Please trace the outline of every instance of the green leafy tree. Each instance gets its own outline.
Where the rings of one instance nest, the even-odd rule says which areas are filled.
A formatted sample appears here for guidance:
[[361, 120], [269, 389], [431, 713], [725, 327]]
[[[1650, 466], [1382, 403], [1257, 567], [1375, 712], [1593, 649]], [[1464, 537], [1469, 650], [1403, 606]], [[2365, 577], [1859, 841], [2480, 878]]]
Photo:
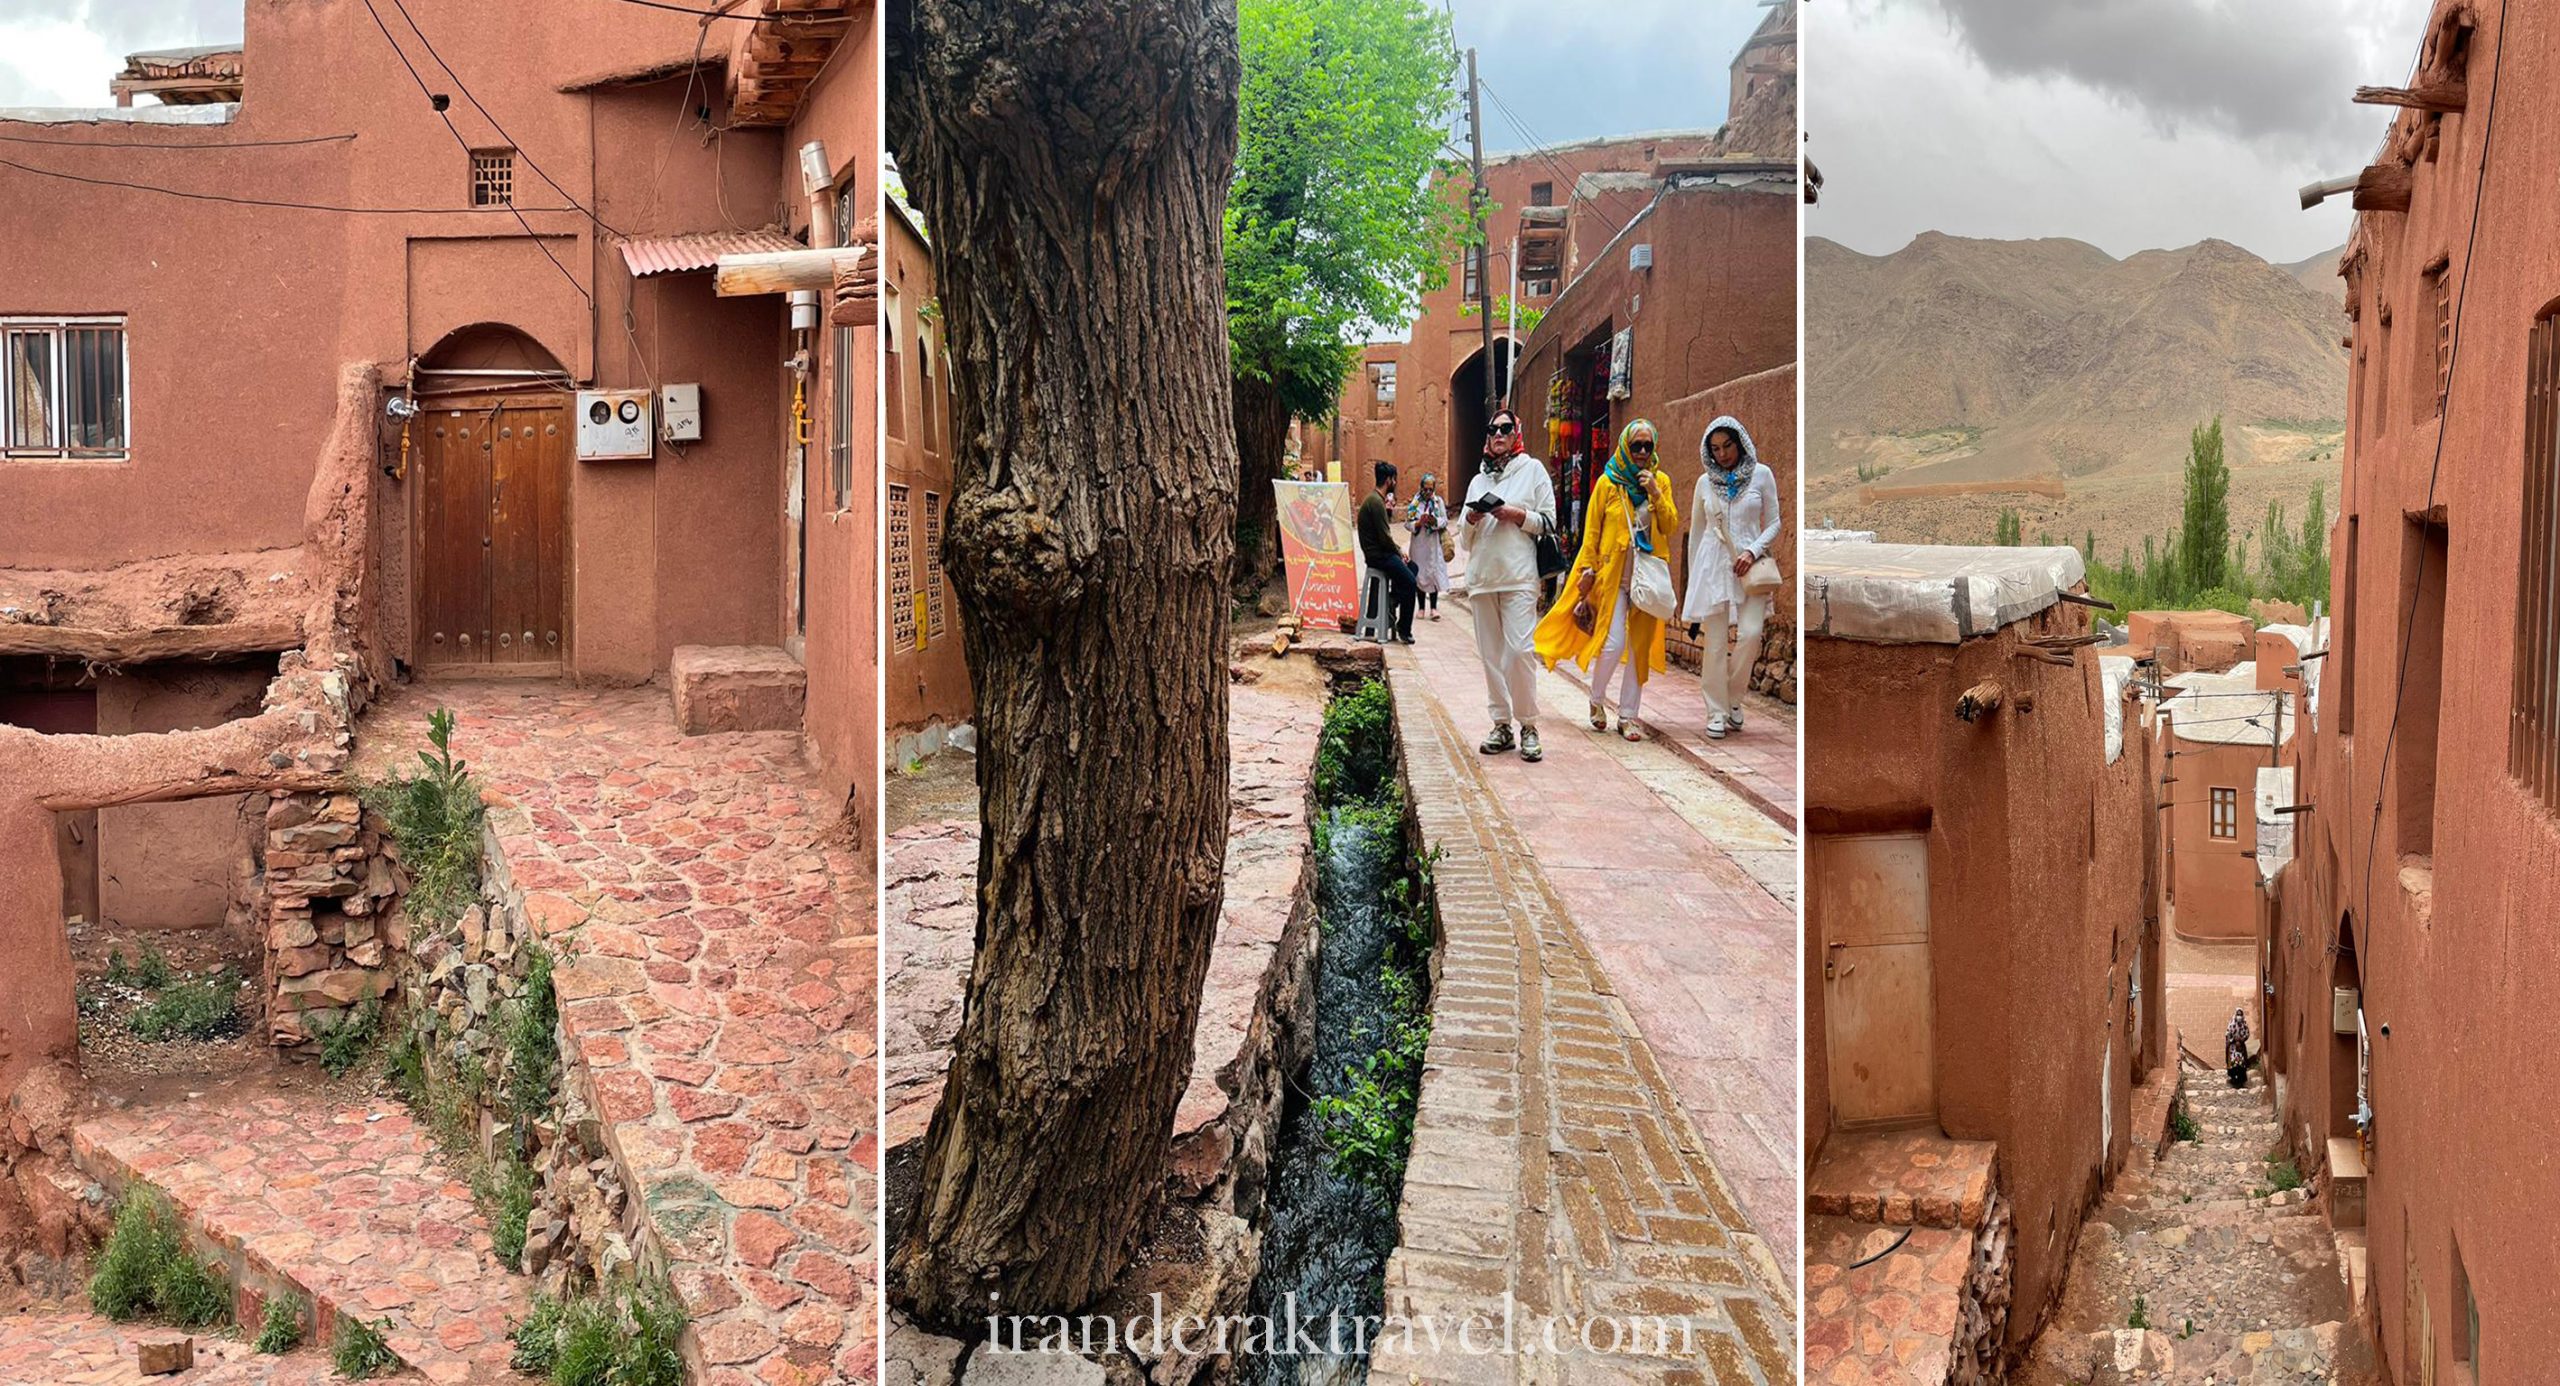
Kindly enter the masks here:
[[2230, 572], [2229, 470], [2225, 460], [2221, 419], [2217, 416], [2210, 424], [2193, 430], [2186, 469], [2183, 514], [2178, 550], [2182, 560], [2180, 576], [2186, 591], [2196, 593], [2226, 587]]
[[1422, 293], [1441, 282], [1466, 223], [1465, 210], [1444, 197], [1435, 172], [1456, 102], [1456, 54], [1446, 13], [1424, 0], [1241, 0], [1237, 10], [1242, 61], [1237, 172], [1225, 218], [1226, 285], [1239, 468], [1236, 583], [1252, 591], [1269, 578], [1277, 558], [1274, 481], [1280, 475], [1291, 419], [1330, 416], [1368, 328], [1409, 320]]
[[2021, 542], [2022, 519], [2020, 514], [2015, 508], [2004, 508], [1997, 518], [1995, 530], [1995, 544], [1999, 546], [2019, 546]]

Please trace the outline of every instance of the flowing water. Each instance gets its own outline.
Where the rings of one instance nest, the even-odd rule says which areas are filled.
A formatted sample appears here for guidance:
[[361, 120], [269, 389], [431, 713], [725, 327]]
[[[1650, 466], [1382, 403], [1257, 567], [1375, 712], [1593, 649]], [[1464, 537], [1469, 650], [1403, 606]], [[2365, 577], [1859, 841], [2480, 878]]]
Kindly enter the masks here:
[[1252, 1290], [1250, 1312], [1274, 1328], [1268, 1350], [1238, 1356], [1239, 1376], [1255, 1386], [1294, 1386], [1362, 1380], [1383, 1305], [1383, 1270], [1398, 1236], [1395, 1198], [1337, 1171], [1316, 1103], [1350, 1091], [1365, 1059], [1384, 1042], [1393, 1005], [1385, 972], [1397, 958], [1404, 920], [1389, 891], [1408, 871], [1400, 830], [1330, 808], [1323, 810], [1317, 903], [1320, 935], [1313, 1019], [1313, 1053], [1305, 1075], [1292, 1087], [1272, 1165], [1260, 1270]]

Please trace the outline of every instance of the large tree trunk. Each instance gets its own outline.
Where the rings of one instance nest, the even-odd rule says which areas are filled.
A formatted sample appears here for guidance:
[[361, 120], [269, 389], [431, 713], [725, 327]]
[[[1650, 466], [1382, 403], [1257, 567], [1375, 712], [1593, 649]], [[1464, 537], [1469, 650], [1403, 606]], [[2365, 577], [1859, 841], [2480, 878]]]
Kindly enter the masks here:
[[1237, 518], [1236, 591], [1250, 600], [1269, 582], [1279, 563], [1276, 494], [1271, 483], [1281, 478], [1291, 417], [1275, 383], [1238, 377], [1232, 381], [1232, 400], [1239, 467]]
[[956, 491], [946, 545], [978, 707], [982, 825], [976, 951], [944, 1093], [926, 1136], [919, 1201], [889, 1264], [890, 1293], [919, 1319], [940, 1324], [1082, 1307], [1120, 1276], [1157, 1211], [1222, 891], [1228, 796], [1228, 612], [1237, 475], [1228, 386], [1221, 224], [1234, 155], [1238, 54], [1233, 0], [915, 0], [888, 9], [888, 139], [933, 236], [952, 372]]

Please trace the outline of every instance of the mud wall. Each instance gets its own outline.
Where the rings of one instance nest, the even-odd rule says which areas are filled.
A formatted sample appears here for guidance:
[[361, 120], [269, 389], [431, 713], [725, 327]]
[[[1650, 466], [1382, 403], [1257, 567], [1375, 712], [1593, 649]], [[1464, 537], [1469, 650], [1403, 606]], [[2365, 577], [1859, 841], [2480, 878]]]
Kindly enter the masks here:
[[[2258, 938], [2260, 907], [2255, 853], [2255, 793], [2258, 771], [2270, 764], [2268, 747], [2190, 741], [2175, 734], [2178, 702], [2171, 703], [2164, 740], [2172, 783], [2165, 792], [2167, 822], [2172, 839], [2169, 857], [2171, 916], [2176, 935], [2186, 939], [2217, 942], [2249, 942]], [[2211, 790], [2230, 789], [2235, 795], [2234, 837], [2215, 837], [2211, 830]], [[2204, 710], [2199, 717], [2226, 716], [2230, 713]]]
[[[224, 921], [236, 877], [252, 844], [251, 795], [227, 795], [198, 800], [99, 810], [98, 835], [101, 912], [106, 921], [127, 928], [164, 929], [217, 925]], [[191, 730], [255, 714], [274, 671], [273, 662], [249, 662], [198, 667], [144, 666], [98, 680], [98, 731], [111, 735]]]
[[[2085, 652], [2069, 670], [2017, 657], [2027, 636], [2075, 633], [2085, 623], [2076, 608], [2059, 607], [1963, 646], [1885, 646], [1816, 637], [1807, 652], [1808, 718], [1824, 726], [1891, 729], [1893, 734], [1822, 739], [1807, 745], [1808, 830], [1818, 834], [1925, 830], [1928, 840], [1936, 1097], [1939, 1127], [1951, 1138], [1997, 1142], [2000, 1187], [2015, 1215], [2016, 1262], [2008, 1344], [2025, 1343], [2059, 1292], [2081, 1218], [2128, 1139], [2131, 1054], [2124, 1013], [2133, 940], [2140, 936], [2143, 793], [2139, 759], [2105, 764], [2099, 672]], [[1805, 940], [1806, 1169], [1817, 1159], [1832, 1122], [1822, 956], [1825, 950], [1810, 912]], [[1959, 695], [1985, 680], [2004, 688], [2002, 709], [1970, 725], [1954, 716]]]

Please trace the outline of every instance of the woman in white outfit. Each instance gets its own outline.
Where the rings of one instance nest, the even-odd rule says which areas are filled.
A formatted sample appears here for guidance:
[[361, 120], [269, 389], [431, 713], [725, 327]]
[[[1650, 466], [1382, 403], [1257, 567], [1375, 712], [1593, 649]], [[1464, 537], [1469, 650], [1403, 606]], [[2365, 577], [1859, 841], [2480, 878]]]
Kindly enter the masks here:
[[1759, 461], [1749, 433], [1737, 419], [1721, 415], [1708, 426], [1700, 444], [1704, 470], [1694, 493], [1690, 565], [1681, 617], [1701, 641], [1700, 681], [1709, 716], [1706, 735], [1719, 739], [1743, 726], [1740, 694], [1747, 691], [1749, 670], [1757, 656], [1776, 590], [1748, 591], [1744, 577], [1777, 540], [1781, 523], [1779, 495], [1773, 471]]

